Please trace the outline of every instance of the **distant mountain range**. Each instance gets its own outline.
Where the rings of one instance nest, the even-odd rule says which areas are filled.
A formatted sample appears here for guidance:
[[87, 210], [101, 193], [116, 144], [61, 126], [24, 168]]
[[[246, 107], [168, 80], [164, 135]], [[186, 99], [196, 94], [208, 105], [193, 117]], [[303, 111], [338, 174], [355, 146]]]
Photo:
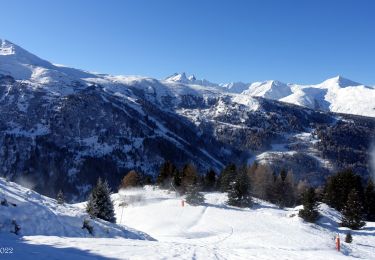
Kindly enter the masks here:
[[366, 177], [370, 172], [368, 148], [375, 135], [375, 89], [340, 77], [333, 78], [316, 85], [305, 86], [271, 81], [251, 83], [239, 83], [217, 84], [181, 73], [176, 73], [162, 80], [144, 77], [107, 75], [88, 72], [50, 63], [5, 40], [0, 40], [0, 174], [53, 197], [58, 189], [63, 187], [70, 199], [81, 200], [99, 175], [107, 179], [112, 187], [117, 187], [121, 177], [131, 168], [155, 177], [161, 164], [166, 158], [181, 166], [187, 162], [193, 162], [202, 173], [212, 167], [219, 172], [228, 162], [245, 163], [256, 161], [272, 164], [276, 172], [282, 167], [295, 171], [296, 178], [307, 179], [317, 185], [334, 170], [350, 166]]

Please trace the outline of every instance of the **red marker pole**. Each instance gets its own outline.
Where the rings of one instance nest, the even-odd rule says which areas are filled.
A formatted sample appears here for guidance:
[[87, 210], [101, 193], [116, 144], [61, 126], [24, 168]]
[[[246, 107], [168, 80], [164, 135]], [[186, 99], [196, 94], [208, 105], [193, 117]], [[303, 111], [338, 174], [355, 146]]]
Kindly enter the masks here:
[[340, 251], [340, 238], [338, 233], [335, 240], [336, 244], [336, 247], [337, 251]]

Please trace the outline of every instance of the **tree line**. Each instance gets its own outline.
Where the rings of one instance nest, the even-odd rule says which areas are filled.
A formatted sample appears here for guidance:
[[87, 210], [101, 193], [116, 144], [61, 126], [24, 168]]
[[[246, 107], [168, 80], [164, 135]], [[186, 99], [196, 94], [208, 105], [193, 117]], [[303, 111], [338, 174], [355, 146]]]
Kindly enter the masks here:
[[[372, 180], [368, 181], [366, 185], [363, 179], [350, 169], [342, 170], [329, 177], [322, 187], [313, 187], [305, 180], [295, 181], [293, 172], [284, 169], [279, 172], [273, 171], [269, 166], [255, 163], [251, 165], [242, 165], [228, 164], [219, 174], [212, 169], [204, 173], [199, 173], [193, 163], [188, 163], [179, 168], [170, 161], [165, 161], [160, 167], [158, 175], [154, 180], [133, 170], [127, 173], [120, 182], [119, 189], [144, 186], [146, 184], [154, 184], [163, 189], [169, 189], [185, 196], [186, 202], [192, 205], [199, 205], [205, 202], [202, 192], [226, 192], [228, 197], [227, 204], [236, 207], [251, 207], [253, 203], [253, 197], [268, 201], [281, 208], [292, 207], [302, 204], [304, 208], [299, 211], [300, 217], [309, 222], [316, 222], [319, 218], [318, 204], [323, 202], [342, 213], [341, 225], [353, 229], [358, 229], [364, 226], [365, 221], [375, 221], [375, 189]], [[110, 197], [111, 193], [108, 183], [99, 179], [89, 195], [86, 211], [93, 218], [98, 218], [115, 223], [115, 217], [113, 203]], [[60, 190], [58, 198], [60, 204], [64, 203], [62, 192]], [[87, 219], [82, 227], [87, 229]]]

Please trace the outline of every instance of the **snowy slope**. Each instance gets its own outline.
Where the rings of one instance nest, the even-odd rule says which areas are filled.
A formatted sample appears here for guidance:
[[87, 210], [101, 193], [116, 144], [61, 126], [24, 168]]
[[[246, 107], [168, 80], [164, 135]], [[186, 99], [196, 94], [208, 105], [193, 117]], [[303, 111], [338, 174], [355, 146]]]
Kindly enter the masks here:
[[94, 233], [95, 237], [119, 237], [137, 239], [151, 239], [149, 236], [143, 233], [126, 227], [99, 220], [91, 220], [85, 210], [76, 206], [69, 204], [60, 205], [56, 203], [56, 200], [43, 196], [29, 189], [23, 187], [13, 182], [9, 182], [0, 177], [0, 201], [6, 200], [8, 205], [0, 205], [0, 234], [3, 236], [14, 236], [9, 232], [14, 230], [14, 226], [11, 223], [14, 219], [21, 228], [20, 235], [24, 236], [37, 235], [57, 236], [78, 237], [91, 237], [87, 231], [82, 228], [83, 220], [88, 218], [90, 223], [94, 228]]
[[[186, 255], [179, 255], [187, 259], [195, 257], [199, 259], [214, 259], [215, 257], [225, 259], [327, 259], [339, 259], [344, 255], [369, 259], [375, 255], [375, 235], [373, 231], [375, 223], [369, 223], [367, 228], [354, 233], [354, 243], [350, 245], [343, 244], [343, 254], [335, 252], [332, 237], [338, 232], [343, 237], [346, 232], [344, 228], [339, 228], [335, 222], [340, 221], [339, 214], [325, 205], [321, 205], [320, 210], [323, 216], [317, 225], [305, 223], [296, 215], [300, 207], [287, 209], [279, 209], [271, 204], [257, 200], [255, 206], [251, 209], [240, 209], [226, 206], [226, 194], [220, 193], [205, 193], [206, 205], [194, 207], [192, 206], [180, 207], [181, 198], [172, 193], [146, 186], [142, 191], [123, 191], [119, 194], [115, 195], [116, 201], [135, 201], [123, 209], [123, 223], [135, 228], [141, 228], [161, 242], [173, 243], [179, 245], [184, 244], [187, 250]], [[117, 207], [118, 215], [121, 215], [122, 207]]]
[[[339, 233], [342, 239], [346, 233], [346, 229], [338, 227], [337, 223], [340, 219], [340, 214], [323, 204], [320, 207], [321, 218], [317, 224], [305, 223], [296, 215], [300, 207], [280, 209], [264, 201], [256, 200], [252, 209], [242, 209], [226, 206], [226, 194], [220, 193], [205, 193], [206, 204], [194, 207], [187, 204], [181, 208], [181, 197], [171, 192], [147, 186], [142, 189], [128, 190], [112, 195], [116, 205], [117, 220], [128, 226], [147, 232], [158, 241], [137, 240], [118, 238], [94, 238], [43, 236], [25, 236], [21, 240], [11, 237], [6, 240], [4, 236], [0, 236], [0, 243], [14, 248], [15, 254], [23, 259], [30, 259], [35, 256], [39, 259], [64, 259], [64, 255], [69, 255], [73, 259], [107, 258], [116, 259], [270, 259], [349, 259], [353, 258], [368, 259], [375, 259], [375, 236], [373, 232], [375, 223], [367, 223], [366, 227], [359, 231], [353, 231], [353, 244], [342, 243], [342, 252], [337, 252], [334, 247], [334, 235]], [[118, 205], [125, 202], [124, 207]]]

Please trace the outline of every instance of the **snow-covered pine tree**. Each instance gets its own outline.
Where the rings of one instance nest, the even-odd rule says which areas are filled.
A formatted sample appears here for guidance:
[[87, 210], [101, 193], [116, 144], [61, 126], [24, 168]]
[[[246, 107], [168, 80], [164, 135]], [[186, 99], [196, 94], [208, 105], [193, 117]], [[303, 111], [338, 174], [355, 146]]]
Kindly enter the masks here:
[[318, 206], [315, 192], [314, 188], [310, 188], [306, 190], [303, 194], [303, 198], [302, 199], [304, 208], [299, 211], [299, 217], [303, 218], [305, 221], [314, 223], [318, 218], [319, 217], [319, 213], [317, 209]]
[[359, 229], [365, 225], [365, 223], [363, 220], [363, 206], [357, 191], [354, 189], [348, 194], [348, 199], [342, 210], [342, 221], [341, 225], [344, 227], [347, 227], [355, 230]]
[[375, 190], [374, 185], [372, 180], [370, 179], [367, 185], [364, 193], [365, 201], [365, 209], [366, 219], [369, 221], [375, 221]]
[[189, 185], [187, 189], [186, 196], [185, 198], [187, 203], [193, 206], [195, 206], [203, 204], [205, 199], [204, 198], [203, 194], [199, 192], [199, 186], [195, 185]]
[[252, 204], [252, 200], [250, 192], [250, 181], [245, 166], [244, 166], [239, 169], [237, 174], [235, 178], [230, 184], [230, 188], [228, 192], [228, 204], [233, 206], [242, 207], [250, 207]]
[[114, 209], [112, 201], [110, 196], [111, 194], [107, 181], [103, 181], [99, 178], [96, 185], [93, 189], [90, 195], [87, 203], [86, 210], [91, 217], [98, 218], [114, 223], [116, 221], [114, 213]]
[[218, 182], [219, 187], [222, 192], [226, 192], [227, 191], [231, 188], [231, 184], [234, 180], [236, 178], [237, 172], [236, 165], [234, 164], [229, 164], [223, 169], [219, 177]]
[[57, 192], [57, 198], [56, 196], [57, 203], [61, 205], [65, 203], [64, 195], [62, 191], [63, 190], [59, 190], [58, 194]]

